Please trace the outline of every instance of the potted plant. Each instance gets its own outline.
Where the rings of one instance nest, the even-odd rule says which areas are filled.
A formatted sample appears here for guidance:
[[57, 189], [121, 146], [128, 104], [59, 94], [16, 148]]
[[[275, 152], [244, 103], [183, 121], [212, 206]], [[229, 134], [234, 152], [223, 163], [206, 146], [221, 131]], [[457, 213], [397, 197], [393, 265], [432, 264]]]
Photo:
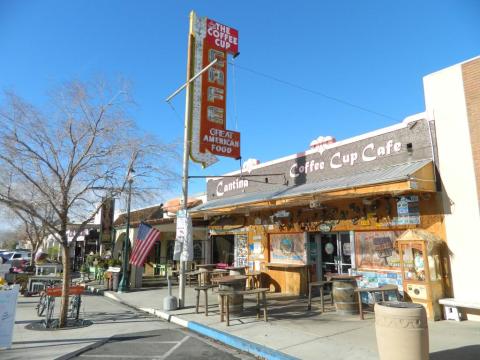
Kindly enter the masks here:
[[89, 281], [89, 266], [85, 263], [83, 263], [80, 269], [80, 273], [82, 278], [83, 279], [87, 278]]

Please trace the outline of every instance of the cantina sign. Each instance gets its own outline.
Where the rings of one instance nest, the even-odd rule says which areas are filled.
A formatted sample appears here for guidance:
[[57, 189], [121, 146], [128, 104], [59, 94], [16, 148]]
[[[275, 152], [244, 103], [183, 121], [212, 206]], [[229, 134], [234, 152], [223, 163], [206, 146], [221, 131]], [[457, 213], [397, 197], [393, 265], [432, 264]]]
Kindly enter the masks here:
[[[332, 144], [321, 151], [312, 150], [272, 161], [263, 165], [253, 167], [246, 175], [238, 174], [235, 178], [231, 175], [207, 180], [207, 193], [208, 201], [222, 197], [229, 197], [243, 194], [262, 193], [274, 193], [305, 184], [313, 184], [328, 180], [333, 184], [337, 178], [348, 178], [359, 174], [381, 169], [388, 169], [394, 166], [416, 162], [422, 160], [432, 160], [432, 145], [427, 121], [418, 121], [416, 126], [398, 125], [387, 131], [378, 131], [368, 136]], [[256, 181], [251, 180], [250, 175], [258, 176]]]

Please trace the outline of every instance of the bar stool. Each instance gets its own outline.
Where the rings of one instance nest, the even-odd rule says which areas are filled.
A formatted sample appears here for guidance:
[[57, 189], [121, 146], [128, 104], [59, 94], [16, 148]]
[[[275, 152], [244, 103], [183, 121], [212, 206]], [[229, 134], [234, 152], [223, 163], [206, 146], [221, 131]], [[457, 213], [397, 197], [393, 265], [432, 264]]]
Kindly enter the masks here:
[[[321, 304], [322, 308], [322, 313], [325, 312], [324, 307], [324, 289], [325, 285], [332, 284], [332, 281], [317, 281], [315, 282], [310, 282], [309, 284], [308, 299], [308, 305], [306, 309], [311, 310], [312, 287], [319, 287], [320, 289]], [[331, 294], [331, 303], [333, 306], [333, 294]]]

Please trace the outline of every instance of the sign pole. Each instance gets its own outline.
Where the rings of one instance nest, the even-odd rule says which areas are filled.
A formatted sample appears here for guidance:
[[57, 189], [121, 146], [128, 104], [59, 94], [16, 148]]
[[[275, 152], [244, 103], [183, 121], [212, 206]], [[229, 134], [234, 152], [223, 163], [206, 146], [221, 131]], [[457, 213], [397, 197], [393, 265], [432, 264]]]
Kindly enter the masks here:
[[[192, 82], [189, 82], [193, 76], [193, 51], [194, 41], [192, 33], [195, 14], [192, 10], [190, 14], [190, 28], [188, 44], [187, 69], [187, 81], [186, 94], [185, 111], [184, 134], [184, 144], [183, 165], [182, 194], [181, 207], [187, 217], [188, 215], [187, 211], [188, 203], [188, 181], [189, 165], [190, 143], [191, 107], [192, 87]], [[185, 305], [185, 271], [186, 265], [184, 260], [180, 259], [179, 290], [179, 308], [183, 308]]]

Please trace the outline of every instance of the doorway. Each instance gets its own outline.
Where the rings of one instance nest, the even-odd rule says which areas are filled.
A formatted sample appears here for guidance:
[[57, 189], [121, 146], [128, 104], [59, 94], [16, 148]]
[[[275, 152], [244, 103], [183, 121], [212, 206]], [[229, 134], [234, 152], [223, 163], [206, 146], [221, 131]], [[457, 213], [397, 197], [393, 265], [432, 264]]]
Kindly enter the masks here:
[[335, 233], [309, 233], [309, 242], [310, 264], [313, 265], [313, 270], [315, 271], [317, 280], [322, 280], [324, 274], [329, 272], [333, 273], [346, 274], [352, 266], [352, 246], [350, 233], [346, 232], [341, 232]]
[[213, 263], [222, 263], [230, 265], [233, 265], [234, 261], [234, 235], [216, 235], [212, 237], [212, 259]]

